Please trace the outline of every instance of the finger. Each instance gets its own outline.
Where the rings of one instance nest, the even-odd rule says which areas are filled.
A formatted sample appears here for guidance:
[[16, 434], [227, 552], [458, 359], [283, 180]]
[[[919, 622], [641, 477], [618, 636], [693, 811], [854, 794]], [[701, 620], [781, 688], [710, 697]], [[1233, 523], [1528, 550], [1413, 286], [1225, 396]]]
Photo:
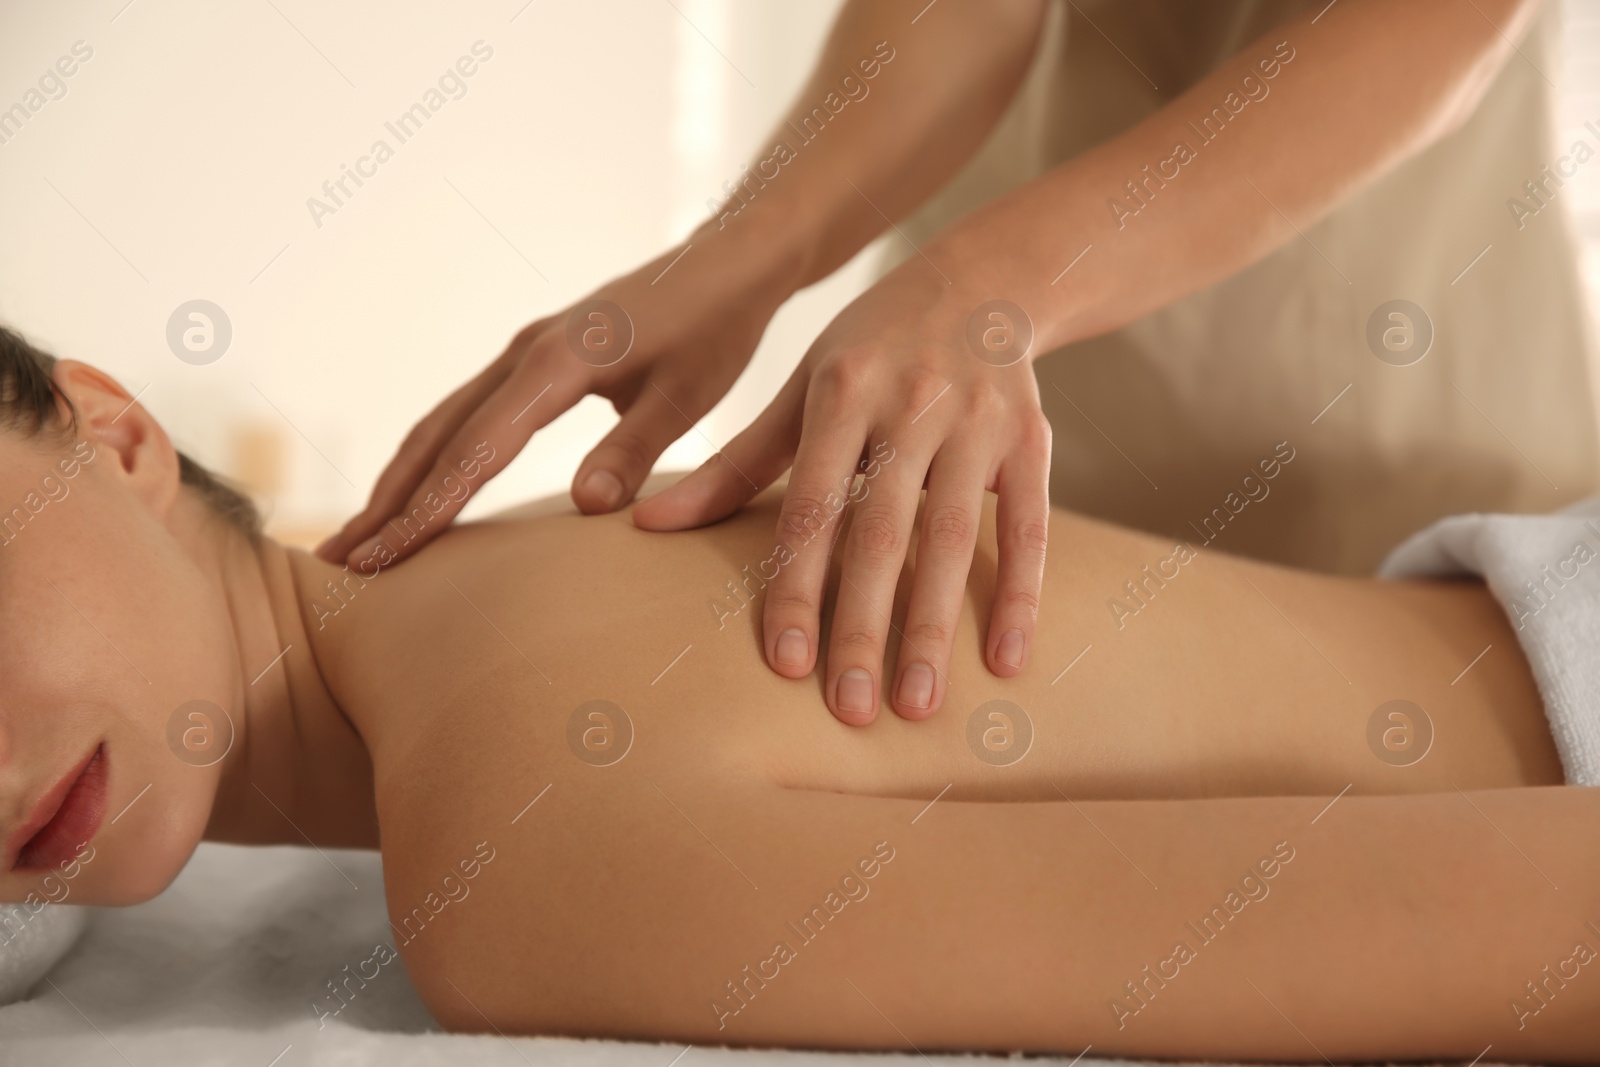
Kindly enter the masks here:
[[[793, 678], [805, 677], [814, 669], [819, 647], [820, 613], [829, 572], [829, 561], [847, 503], [847, 495], [860, 455], [866, 427], [833, 421], [825, 426], [820, 418], [809, 420], [802, 432], [794, 466], [779, 513], [774, 558], [779, 570], [769, 581], [763, 615], [763, 639], [767, 661], [778, 674]], [[869, 722], [876, 705], [870, 705], [852, 721]]]
[[1042, 589], [1049, 525], [1049, 473], [1051, 453], [1049, 423], [1039, 413], [1002, 467], [996, 484], [997, 502], [996, 525], [998, 560], [995, 598], [986, 642], [988, 667], [997, 676], [1010, 677], [1020, 673], [1031, 651]]
[[897, 660], [897, 672], [892, 704], [898, 714], [911, 720], [931, 716], [940, 707], [948, 685], [948, 668], [983, 510], [983, 495], [988, 476], [987, 459], [976, 442], [947, 441], [932, 463], [920, 530], [911, 595]]
[[371, 537], [411, 494], [436, 459], [439, 449], [481, 403], [509, 378], [518, 361], [554, 317], [537, 320], [520, 331], [492, 363], [449, 396], [413, 428], [377, 482], [365, 508], [316, 549], [316, 555], [331, 563], [342, 563], [356, 546]]
[[760, 415], [711, 459], [673, 485], [635, 506], [633, 513], [634, 524], [641, 529], [664, 531], [687, 529], [717, 521], [736, 511], [780, 476], [791, 465], [801, 434], [808, 378], [798, 371]]
[[881, 677], [897, 587], [900, 582], [923, 483], [931, 456], [902, 449], [900, 458], [857, 487], [851, 507], [851, 518], [842, 551], [839, 586], [831, 625], [825, 691], [836, 716], [847, 722], [867, 721], [876, 713], [882, 693]]
[[586, 514], [610, 512], [631, 500], [663, 451], [691, 427], [709, 408], [683, 388], [663, 389], [652, 379], [613, 429], [588, 454], [575, 473], [571, 492], [578, 509]]
[[464, 421], [509, 375], [510, 369], [492, 365], [451, 394], [413, 427], [377, 481], [364, 509], [348, 521], [341, 530], [318, 546], [316, 554], [328, 562], [342, 563], [354, 547], [372, 536], [388, 517], [393, 515], [414, 490], [436, 458], [439, 449]]
[[407, 558], [445, 530], [478, 489], [507, 466], [537, 430], [543, 427], [581, 398], [588, 388], [588, 375], [573, 371], [552, 348], [549, 357], [531, 352], [506, 381], [477, 407], [438, 451], [436, 459], [401, 507], [388, 515], [376, 534], [353, 550], [348, 559], [349, 565], [386, 566]]

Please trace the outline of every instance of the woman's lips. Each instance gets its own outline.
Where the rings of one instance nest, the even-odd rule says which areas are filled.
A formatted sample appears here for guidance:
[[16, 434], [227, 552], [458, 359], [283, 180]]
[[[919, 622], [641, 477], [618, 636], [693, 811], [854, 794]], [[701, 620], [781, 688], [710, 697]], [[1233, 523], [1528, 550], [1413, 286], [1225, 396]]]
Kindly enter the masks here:
[[49, 869], [71, 860], [96, 832], [104, 814], [107, 790], [107, 763], [102, 742], [88, 760], [42, 798], [29, 825], [38, 827], [19, 848], [13, 869]]

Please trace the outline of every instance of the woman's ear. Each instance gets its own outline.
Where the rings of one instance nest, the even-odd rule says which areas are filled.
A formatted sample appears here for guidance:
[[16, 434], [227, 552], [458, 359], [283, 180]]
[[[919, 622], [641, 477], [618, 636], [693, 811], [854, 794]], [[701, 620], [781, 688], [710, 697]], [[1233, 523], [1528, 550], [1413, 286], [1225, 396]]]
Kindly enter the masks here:
[[[75, 360], [58, 360], [52, 370], [52, 379], [60, 395], [74, 407], [79, 435], [107, 459], [114, 459], [113, 472], [160, 518], [164, 520], [181, 491], [178, 454], [161, 427], [118, 383], [96, 368]], [[63, 425], [71, 412], [61, 411]]]

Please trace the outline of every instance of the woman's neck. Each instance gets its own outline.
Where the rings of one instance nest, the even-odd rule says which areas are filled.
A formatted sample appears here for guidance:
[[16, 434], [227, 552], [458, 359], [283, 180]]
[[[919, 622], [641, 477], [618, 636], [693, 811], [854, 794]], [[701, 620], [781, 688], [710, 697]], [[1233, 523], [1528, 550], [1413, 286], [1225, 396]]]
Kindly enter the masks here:
[[345, 632], [337, 628], [309, 629], [303, 614], [324, 582], [338, 573], [336, 568], [265, 538], [256, 543], [232, 533], [215, 542], [209, 563], [226, 594], [237, 644], [240, 676], [233, 746], [226, 758], [206, 836], [210, 840], [255, 844], [288, 843], [338, 847], [378, 847], [371, 763], [361, 738], [334, 699], [329, 681], [337, 667]]

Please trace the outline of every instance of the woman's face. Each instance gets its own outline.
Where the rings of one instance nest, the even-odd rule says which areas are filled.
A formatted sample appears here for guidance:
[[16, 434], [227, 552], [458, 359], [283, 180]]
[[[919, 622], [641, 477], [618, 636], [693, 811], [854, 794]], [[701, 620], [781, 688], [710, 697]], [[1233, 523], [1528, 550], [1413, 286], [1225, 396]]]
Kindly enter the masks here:
[[81, 438], [76, 447], [0, 429], [0, 902], [49, 900], [102, 905], [135, 903], [159, 893], [182, 868], [206, 830], [231, 733], [225, 719], [242, 726], [242, 693], [232, 621], [218, 584], [200, 564], [178, 485], [176, 459], [164, 434], [140, 409], [112, 421], [97, 400], [76, 395]]

